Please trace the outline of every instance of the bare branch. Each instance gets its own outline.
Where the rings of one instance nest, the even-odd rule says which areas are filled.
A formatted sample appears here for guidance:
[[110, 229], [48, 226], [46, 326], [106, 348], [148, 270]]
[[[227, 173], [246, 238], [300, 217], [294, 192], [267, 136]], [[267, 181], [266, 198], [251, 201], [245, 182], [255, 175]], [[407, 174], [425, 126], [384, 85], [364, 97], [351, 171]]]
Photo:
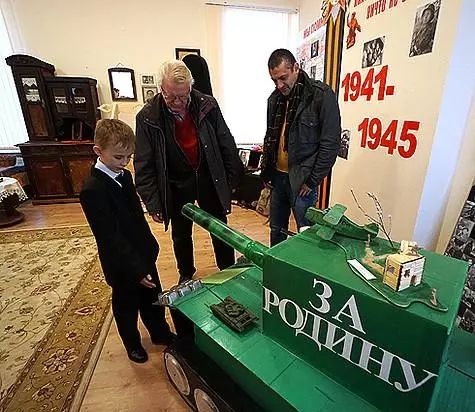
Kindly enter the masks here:
[[390, 236], [392, 221], [391, 215], [388, 215], [389, 226], [389, 230], [387, 229], [385, 224], [384, 217], [383, 209], [377, 197], [372, 192], [367, 192], [367, 195], [373, 200], [378, 218], [377, 220], [371, 216], [366, 212], [358, 201], [354, 192], [351, 188], [350, 191], [356, 204], [359, 209], [370, 222], [376, 223], [388, 240], [392, 248], [395, 247]]
[[371, 216], [368, 214], [366, 212], [363, 208], [358, 201], [354, 192], [353, 189], [350, 189], [351, 193], [356, 204], [359, 209], [363, 214], [369, 221], [379, 225], [379, 222]]

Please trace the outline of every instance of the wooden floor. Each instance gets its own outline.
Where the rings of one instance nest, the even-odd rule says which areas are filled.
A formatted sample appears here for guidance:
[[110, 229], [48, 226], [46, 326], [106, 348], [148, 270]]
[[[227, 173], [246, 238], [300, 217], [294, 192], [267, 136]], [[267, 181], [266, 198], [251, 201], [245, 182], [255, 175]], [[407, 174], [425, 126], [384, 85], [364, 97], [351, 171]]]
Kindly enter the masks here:
[[[80, 411], [85, 412], [112, 411], [110, 412], [149, 411], [159, 412], [170, 411], [177, 412], [190, 410], [169, 382], [163, 364], [163, 347], [153, 345], [141, 326], [143, 344], [149, 354], [149, 362], [140, 365], [129, 361], [117, 333], [115, 323], [113, 322], [89, 386]], [[49, 205], [40, 205], [34, 206], [29, 201], [17, 208], [25, 214], [25, 221], [4, 230], [11, 230], [69, 226], [87, 224], [79, 204]], [[229, 225], [252, 238], [268, 245], [269, 230], [265, 218], [254, 211], [242, 209], [235, 206], [229, 220]], [[167, 289], [176, 283], [178, 278], [170, 238], [170, 232], [165, 233], [162, 225], [151, 222], [151, 227], [161, 247], [158, 266], [163, 289]], [[204, 277], [216, 271], [210, 237], [207, 232], [195, 225], [194, 236], [196, 266], [198, 270], [196, 277]]]

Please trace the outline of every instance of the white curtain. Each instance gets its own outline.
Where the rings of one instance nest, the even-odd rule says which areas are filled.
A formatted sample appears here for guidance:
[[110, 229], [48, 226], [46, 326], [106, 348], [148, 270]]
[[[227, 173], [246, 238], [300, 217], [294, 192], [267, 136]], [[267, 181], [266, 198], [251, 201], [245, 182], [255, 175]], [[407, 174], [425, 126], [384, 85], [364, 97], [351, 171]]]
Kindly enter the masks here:
[[293, 51], [295, 41], [297, 37], [297, 14], [293, 12], [226, 7], [222, 7], [221, 41], [221, 99], [220, 103], [226, 121], [238, 144], [262, 143], [266, 129], [266, 112], [267, 98], [274, 89], [274, 85], [269, 76], [267, 62], [272, 51], [278, 48], [287, 48]]
[[10, 149], [16, 144], [24, 142], [28, 140], [28, 136], [17, 93], [14, 83], [11, 68], [5, 63], [5, 58], [13, 53], [13, 48], [10, 40], [2, 11], [0, 10], [0, 150]]

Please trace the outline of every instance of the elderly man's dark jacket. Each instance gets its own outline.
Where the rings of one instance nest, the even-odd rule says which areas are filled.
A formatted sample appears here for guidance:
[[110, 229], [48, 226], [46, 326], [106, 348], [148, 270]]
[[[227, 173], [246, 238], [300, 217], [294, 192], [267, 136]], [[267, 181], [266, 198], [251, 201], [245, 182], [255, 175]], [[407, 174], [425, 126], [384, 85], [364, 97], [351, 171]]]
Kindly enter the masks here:
[[[167, 167], [167, 152], [166, 147], [175, 141], [174, 127], [162, 96], [158, 94], [136, 115], [136, 150], [134, 158], [135, 176], [136, 187], [149, 212], [153, 214], [162, 213], [165, 221], [165, 228], [167, 229], [173, 205], [171, 192], [169, 171]], [[237, 185], [242, 174], [242, 163], [239, 158], [235, 142], [225, 122], [216, 100], [212, 97], [193, 89], [189, 106], [189, 111], [195, 123], [200, 153], [200, 162], [205, 161], [224, 213], [230, 213], [231, 205], [231, 192]]]
[[[310, 79], [306, 73], [302, 71], [304, 87], [302, 95], [293, 121], [290, 127], [288, 142], [288, 166], [289, 178], [293, 194], [295, 199], [302, 184], [306, 183], [310, 188], [314, 188], [322, 182], [325, 176], [327, 176], [335, 162], [340, 148], [341, 136], [341, 123], [339, 107], [334, 93], [329, 86], [321, 82]], [[283, 97], [277, 89], [268, 97], [267, 119], [268, 129], [264, 141], [264, 152], [262, 166], [262, 176], [264, 180], [270, 181], [275, 170], [279, 140], [269, 132], [269, 127], [272, 123], [278, 100]]]
[[150, 271], [150, 267], [154, 265], [159, 253], [159, 246], [150, 229], [145, 217], [129, 171], [125, 169], [121, 187], [110, 177], [93, 166], [80, 194], [80, 202], [92, 231], [95, 237], [102, 267], [107, 283], [113, 287], [127, 287], [139, 283]]

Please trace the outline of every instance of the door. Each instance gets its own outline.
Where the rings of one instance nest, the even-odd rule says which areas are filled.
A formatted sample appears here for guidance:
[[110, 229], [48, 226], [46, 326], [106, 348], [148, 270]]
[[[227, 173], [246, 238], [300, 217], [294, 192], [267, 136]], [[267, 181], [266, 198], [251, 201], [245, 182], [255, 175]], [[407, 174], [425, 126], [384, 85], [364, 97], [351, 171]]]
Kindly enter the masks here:
[[78, 197], [83, 186], [84, 182], [90, 171], [92, 166], [95, 162], [95, 155], [91, 155], [90, 157], [73, 157], [63, 158], [64, 165], [67, 172], [68, 182], [70, 186], [71, 190], [72, 196]]
[[58, 158], [52, 158], [33, 157], [27, 160], [30, 164], [31, 174], [34, 180], [34, 187], [37, 199], [45, 199], [57, 197], [68, 197], [67, 185], [64, 176], [63, 168], [61, 160]]
[[68, 85], [72, 104], [75, 117], [80, 118], [87, 119], [89, 107], [92, 103], [90, 100], [89, 90], [87, 84], [76, 84], [78, 83]]
[[41, 77], [38, 70], [27, 67], [18, 67], [16, 75], [16, 84], [29, 136], [31, 140], [50, 138], [54, 138], [54, 129], [48, 103], [47, 94]]

